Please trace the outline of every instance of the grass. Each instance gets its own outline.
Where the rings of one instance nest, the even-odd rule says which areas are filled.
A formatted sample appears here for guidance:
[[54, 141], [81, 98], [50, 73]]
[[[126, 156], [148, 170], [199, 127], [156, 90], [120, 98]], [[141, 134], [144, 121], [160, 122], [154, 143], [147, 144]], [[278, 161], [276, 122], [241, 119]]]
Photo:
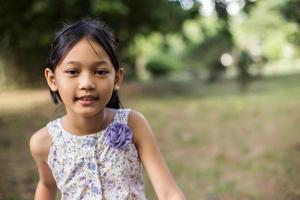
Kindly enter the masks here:
[[[300, 140], [298, 136], [300, 128], [300, 100], [299, 75], [276, 77], [263, 79], [252, 82], [248, 92], [240, 93], [234, 82], [228, 81], [218, 84], [206, 85], [202, 83], [187, 83], [165, 84], [159, 87], [164, 82], [139, 86], [133, 84], [125, 86], [122, 95], [124, 104], [143, 113], [150, 123], [162, 152], [174, 177], [188, 199], [225, 200], [294, 199], [300, 199], [300, 177], [299, 173], [300, 163]], [[45, 125], [46, 122], [62, 114], [62, 109], [52, 106], [47, 90], [28, 90], [24, 91], [7, 91], [0, 93], [0, 172], [0, 199], [32, 199], [36, 182], [38, 178], [36, 169], [28, 151], [28, 140], [33, 132]], [[145, 176], [146, 193], [149, 199], [157, 199], [146, 175]]]

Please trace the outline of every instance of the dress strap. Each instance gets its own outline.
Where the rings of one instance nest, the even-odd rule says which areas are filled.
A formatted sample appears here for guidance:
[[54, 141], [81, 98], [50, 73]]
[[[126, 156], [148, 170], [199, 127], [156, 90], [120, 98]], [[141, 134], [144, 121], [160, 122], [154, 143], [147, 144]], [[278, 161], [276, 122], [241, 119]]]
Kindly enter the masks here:
[[114, 122], [125, 124], [127, 125], [128, 121], [129, 114], [131, 110], [132, 109], [126, 108], [128, 109], [117, 109], [114, 117]]
[[48, 122], [46, 126], [48, 130], [49, 135], [51, 136], [52, 140], [55, 140], [56, 137], [58, 132], [59, 127], [57, 123], [57, 120], [53, 120], [53, 121]]

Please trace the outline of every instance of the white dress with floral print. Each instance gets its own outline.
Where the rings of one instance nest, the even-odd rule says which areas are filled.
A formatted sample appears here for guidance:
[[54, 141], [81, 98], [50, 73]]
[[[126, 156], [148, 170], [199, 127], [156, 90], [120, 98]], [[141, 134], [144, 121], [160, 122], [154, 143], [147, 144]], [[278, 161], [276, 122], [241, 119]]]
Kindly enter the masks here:
[[[117, 124], [123, 126], [132, 134], [130, 128], [127, 126], [128, 116], [130, 109], [115, 109], [115, 113], [113, 121], [106, 129], [94, 134], [79, 136], [69, 133], [63, 129], [60, 118], [50, 122], [47, 125], [49, 134], [51, 135], [53, 143], [51, 145], [48, 157], [48, 163], [56, 182], [57, 186], [61, 193], [61, 200], [80, 200], [78, 199], [91, 200], [146, 200], [142, 174], [142, 166], [138, 155], [137, 150], [130, 136], [131, 141], [122, 144], [121, 148], [114, 147], [108, 136], [108, 128]], [[119, 142], [119, 138], [114, 142]]]

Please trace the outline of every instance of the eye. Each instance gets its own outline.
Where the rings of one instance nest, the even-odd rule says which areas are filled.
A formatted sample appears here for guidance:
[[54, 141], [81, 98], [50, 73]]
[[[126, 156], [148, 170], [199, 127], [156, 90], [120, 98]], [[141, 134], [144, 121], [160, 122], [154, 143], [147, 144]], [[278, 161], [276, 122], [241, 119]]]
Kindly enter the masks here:
[[96, 73], [96, 75], [101, 76], [103, 76], [109, 73], [107, 70], [105, 70], [101, 69], [103, 70], [98, 70], [94, 73]]
[[78, 74], [79, 72], [78, 71], [74, 69], [69, 69], [71, 70], [66, 70], [68, 71], [64, 72], [71, 76], [74, 76]]

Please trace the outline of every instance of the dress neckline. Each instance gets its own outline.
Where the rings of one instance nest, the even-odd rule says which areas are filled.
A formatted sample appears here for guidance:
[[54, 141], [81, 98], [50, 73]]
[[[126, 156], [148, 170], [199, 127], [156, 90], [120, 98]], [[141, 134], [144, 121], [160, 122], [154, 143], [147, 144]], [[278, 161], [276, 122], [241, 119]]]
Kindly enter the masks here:
[[57, 123], [59, 127], [62, 131], [62, 132], [71, 137], [76, 138], [86, 138], [98, 136], [102, 135], [107, 130], [109, 126], [115, 122], [117, 117], [118, 111], [116, 109], [112, 109], [114, 110], [114, 115], [112, 120], [104, 129], [94, 133], [89, 133], [82, 135], [77, 135], [73, 133], [67, 131], [63, 128], [61, 120], [62, 120], [62, 117], [61, 117], [57, 119]]

